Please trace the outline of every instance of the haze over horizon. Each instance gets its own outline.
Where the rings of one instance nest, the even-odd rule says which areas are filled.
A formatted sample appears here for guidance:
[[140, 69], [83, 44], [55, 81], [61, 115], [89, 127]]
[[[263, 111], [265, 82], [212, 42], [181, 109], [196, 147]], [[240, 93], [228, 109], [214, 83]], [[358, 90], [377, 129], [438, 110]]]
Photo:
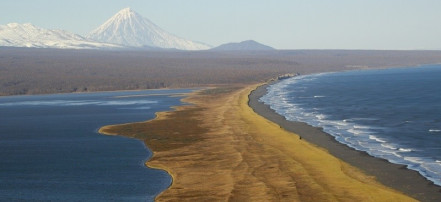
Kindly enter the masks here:
[[82, 35], [86, 35], [120, 10], [129, 7], [166, 30], [179, 36], [188, 39], [202, 42], [215, 46], [231, 42], [237, 42], [251, 39], [278, 49], [376, 49], [413, 50], [418, 49], [441, 50], [441, 41], [437, 39], [441, 34], [441, 27], [437, 26], [437, 20], [441, 18], [441, 13], [436, 10], [441, 7], [441, 1], [431, 0], [414, 1], [410, 0], [391, 0], [387, 1], [373, 0], [352, 1], [348, 0], [329, 1], [325, 2], [319, 1], [281, 0], [276, 3], [262, 0], [224, 1], [206, 1], [202, 0], [184, 1], [173, 0], [163, 1], [143, 1], [139, 0], [127, 1], [118, 0], [112, 1], [99, 0], [95, 1], [78, 0], [66, 2], [46, 0], [33, 1], [29, 0], [4, 2], [0, 3], [2, 10], [0, 14], [0, 24], [17, 23], [30, 23], [47, 29], [62, 29]]

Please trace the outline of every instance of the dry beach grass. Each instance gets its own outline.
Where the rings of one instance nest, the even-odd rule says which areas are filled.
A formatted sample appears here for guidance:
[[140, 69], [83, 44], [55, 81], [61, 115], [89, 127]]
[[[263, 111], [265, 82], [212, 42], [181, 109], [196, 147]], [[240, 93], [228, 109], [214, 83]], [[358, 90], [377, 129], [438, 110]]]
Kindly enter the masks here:
[[172, 175], [173, 181], [172, 186], [157, 197], [157, 201], [317, 201], [415, 201], [410, 198], [377, 182], [374, 177], [366, 175], [358, 169], [332, 156], [325, 150], [300, 139], [298, 135], [287, 131], [257, 114], [248, 105], [248, 95], [257, 85], [251, 86], [236, 86], [220, 89], [197, 92], [190, 95], [183, 100], [193, 105], [177, 107], [175, 111], [157, 113], [157, 119], [144, 122], [101, 127], [100, 132], [105, 134], [114, 135], [118, 134], [143, 140], [154, 153], [153, 158], [147, 162], [147, 166], [164, 169]]

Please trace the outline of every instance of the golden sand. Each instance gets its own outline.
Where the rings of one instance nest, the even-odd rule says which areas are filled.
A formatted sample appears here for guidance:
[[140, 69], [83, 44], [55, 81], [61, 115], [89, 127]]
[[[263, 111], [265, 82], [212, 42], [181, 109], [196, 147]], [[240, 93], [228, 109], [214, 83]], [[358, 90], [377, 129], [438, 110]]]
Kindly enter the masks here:
[[364, 174], [356, 168], [336, 158], [323, 149], [302, 140], [295, 134], [286, 131], [278, 125], [267, 120], [255, 113], [248, 105], [248, 95], [257, 86], [212, 89], [203, 93], [194, 93], [183, 100], [194, 105], [177, 107], [175, 111], [158, 113], [156, 119], [145, 122], [101, 127], [100, 132], [106, 134], [116, 134], [141, 139], [154, 152], [154, 156], [146, 165], [150, 167], [160, 168], [169, 172], [173, 178], [172, 186], [157, 197], [157, 201], [415, 201], [415, 200], [380, 184], [372, 177]]

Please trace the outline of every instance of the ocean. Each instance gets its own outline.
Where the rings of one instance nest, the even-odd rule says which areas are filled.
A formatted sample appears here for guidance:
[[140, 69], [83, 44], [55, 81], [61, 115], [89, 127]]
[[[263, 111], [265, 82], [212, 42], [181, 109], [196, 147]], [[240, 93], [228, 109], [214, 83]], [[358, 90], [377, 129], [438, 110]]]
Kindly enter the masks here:
[[333, 136], [337, 141], [357, 150], [364, 151], [373, 156], [385, 159], [392, 163], [406, 165], [409, 169], [416, 170], [422, 175], [436, 184], [441, 186], [441, 65], [425, 65], [425, 66], [371, 70], [359, 70], [318, 74], [299, 76], [283, 80], [267, 87], [268, 93], [259, 100], [290, 121], [304, 122], [316, 127], [321, 127], [324, 131]]
[[0, 97], [0, 201], [7, 201], [153, 201], [155, 196], [167, 188], [171, 183], [171, 177], [164, 171], [145, 167], [144, 163], [152, 154], [141, 141], [124, 137], [100, 135], [96, 131], [104, 125], [142, 121], [154, 118], [155, 112], [170, 110], [171, 106], [182, 105], [180, 101], [181, 97], [174, 97], [166, 94], [190, 92], [192, 90], [152, 90], [149, 91], [113, 92], [24, 96], [14, 96]]

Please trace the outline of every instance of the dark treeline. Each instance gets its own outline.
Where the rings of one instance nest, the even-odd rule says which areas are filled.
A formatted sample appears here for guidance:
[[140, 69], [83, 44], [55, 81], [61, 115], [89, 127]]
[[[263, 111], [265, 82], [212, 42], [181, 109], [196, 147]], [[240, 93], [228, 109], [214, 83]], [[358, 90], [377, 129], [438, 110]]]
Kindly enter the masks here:
[[317, 50], [272, 51], [264, 52], [213, 52], [207, 51], [191, 52], [169, 51], [158, 52], [140, 51], [114, 51], [80, 50], [35, 49], [23, 48], [8, 48], [0, 47], [0, 95], [38, 94], [122, 90], [165, 88], [195, 87], [216, 84], [247, 83], [261, 82], [285, 73], [298, 73], [303, 74], [330, 71], [336, 71], [354, 69], [372, 68], [441, 63], [441, 51], [371, 51]]

